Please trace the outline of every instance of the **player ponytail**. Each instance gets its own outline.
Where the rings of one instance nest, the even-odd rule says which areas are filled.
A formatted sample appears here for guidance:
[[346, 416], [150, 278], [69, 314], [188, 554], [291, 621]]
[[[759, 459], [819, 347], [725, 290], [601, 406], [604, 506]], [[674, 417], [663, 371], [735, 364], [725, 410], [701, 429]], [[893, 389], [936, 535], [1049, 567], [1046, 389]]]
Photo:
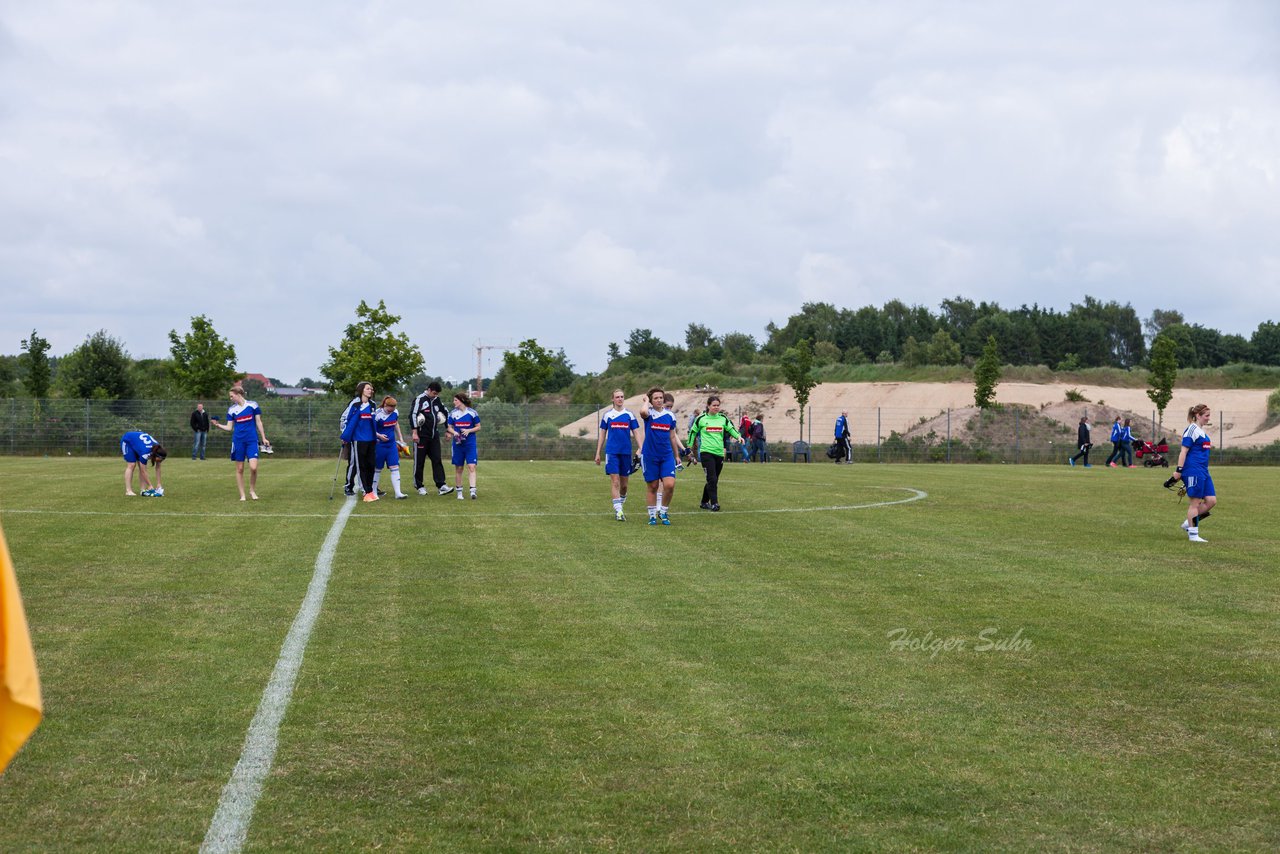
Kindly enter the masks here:
[[1191, 407], [1188, 411], [1188, 422], [1194, 422], [1199, 414], [1209, 409], [1209, 405], [1201, 403]]
[[151, 447], [150, 460], [153, 465], [157, 465], [168, 457], [168, 451], [161, 445], [157, 444]]

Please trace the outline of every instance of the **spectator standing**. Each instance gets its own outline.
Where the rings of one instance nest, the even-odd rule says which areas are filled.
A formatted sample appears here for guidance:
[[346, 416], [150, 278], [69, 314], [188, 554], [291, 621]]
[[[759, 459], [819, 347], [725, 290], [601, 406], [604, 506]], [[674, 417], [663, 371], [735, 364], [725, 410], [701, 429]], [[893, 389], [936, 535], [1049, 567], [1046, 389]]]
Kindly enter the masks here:
[[762, 414], [758, 414], [756, 419], [751, 426], [752, 450], [754, 456], [757, 462], [763, 463], [769, 461], [769, 456], [766, 443], [767, 439]]
[[206, 460], [207, 439], [210, 426], [209, 414], [205, 410], [202, 402], [198, 402], [191, 415], [190, 423], [194, 436], [192, 451], [192, 460]]
[[751, 462], [753, 441], [752, 436], [752, 430], [753, 424], [748, 415], [744, 414], [740, 420], [738, 429], [740, 434], [743, 438], [741, 442], [742, 456], [742, 462], [746, 463]]
[[342, 440], [351, 444], [352, 463], [359, 477], [364, 494], [363, 501], [369, 502], [378, 500], [378, 496], [373, 484], [376, 459], [376, 434], [374, 422], [374, 411], [376, 407], [372, 402], [374, 389], [371, 383], [362, 381], [356, 387], [357, 396], [348, 409]]

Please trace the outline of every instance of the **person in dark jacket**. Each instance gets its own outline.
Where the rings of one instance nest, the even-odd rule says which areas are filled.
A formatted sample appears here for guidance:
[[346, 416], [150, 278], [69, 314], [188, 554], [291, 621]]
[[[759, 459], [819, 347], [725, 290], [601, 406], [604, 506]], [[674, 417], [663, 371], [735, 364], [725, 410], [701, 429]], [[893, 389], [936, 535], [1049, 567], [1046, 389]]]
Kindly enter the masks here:
[[758, 414], [756, 419], [751, 426], [752, 453], [758, 463], [770, 462], [766, 442], [766, 434], [762, 414]]
[[1090, 425], [1088, 416], [1084, 416], [1080, 420], [1078, 427], [1078, 444], [1079, 450], [1077, 454], [1069, 458], [1069, 465], [1074, 466], [1077, 459], [1083, 458], [1083, 463], [1085, 468], [1092, 467], [1089, 463], [1089, 451], [1092, 446], [1090, 439]]
[[419, 495], [427, 495], [424, 480], [426, 459], [430, 458], [433, 483], [439, 495], [450, 494], [454, 489], [446, 484], [446, 478], [441, 456], [440, 430], [447, 420], [449, 411], [439, 397], [442, 388], [439, 382], [431, 381], [424, 392], [416, 397], [410, 409], [410, 421], [413, 426], [411, 437], [414, 447], [414, 485]]
[[192, 460], [205, 460], [208, 435], [210, 427], [209, 413], [204, 409], [203, 403], [197, 403], [195, 410], [191, 413], [190, 423], [194, 436], [192, 451]]

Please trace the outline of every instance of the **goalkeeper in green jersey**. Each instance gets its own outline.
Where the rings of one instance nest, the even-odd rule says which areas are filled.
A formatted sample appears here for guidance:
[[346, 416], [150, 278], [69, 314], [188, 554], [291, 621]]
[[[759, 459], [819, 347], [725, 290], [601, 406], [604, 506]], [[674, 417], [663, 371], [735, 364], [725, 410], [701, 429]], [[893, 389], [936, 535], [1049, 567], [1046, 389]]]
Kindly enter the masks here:
[[692, 447], [696, 444], [700, 451], [699, 458], [706, 475], [706, 484], [703, 491], [700, 508], [719, 512], [718, 482], [725, 458], [725, 434], [742, 441], [743, 437], [728, 418], [721, 413], [721, 399], [713, 395], [707, 400], [707, 410], [694, 421], [686, 444]]

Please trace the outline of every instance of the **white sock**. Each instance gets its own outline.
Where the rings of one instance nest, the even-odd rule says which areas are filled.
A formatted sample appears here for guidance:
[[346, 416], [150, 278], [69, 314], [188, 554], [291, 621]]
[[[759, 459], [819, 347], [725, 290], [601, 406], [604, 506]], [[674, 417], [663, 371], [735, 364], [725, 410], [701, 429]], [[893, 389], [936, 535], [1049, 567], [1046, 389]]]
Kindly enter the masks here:
[[651, 505], [647, 507], [648, 514], [650, 518], [656, 518], [657, 514], [657, 510], [656, 506]]
[[375, 495], [378, 491], [379, 479], [380, 481], [381, 470], [377, 470], [379, 471], [375, 471], [372, 482], [372, 490]]
[[392, 484], [393, 486], [395, 495], [401, 495], [400, 474], [398, 468], [392, 468], [390, 471]]
[[662, 515], [666, 513], [667, 507], [662, 504], [660, 499], [657, 508], [658, 515]]
[[615, 512], [622, 512], [623, 506], [623, 498], [617, 498], [612, 500], [612, 505]]

